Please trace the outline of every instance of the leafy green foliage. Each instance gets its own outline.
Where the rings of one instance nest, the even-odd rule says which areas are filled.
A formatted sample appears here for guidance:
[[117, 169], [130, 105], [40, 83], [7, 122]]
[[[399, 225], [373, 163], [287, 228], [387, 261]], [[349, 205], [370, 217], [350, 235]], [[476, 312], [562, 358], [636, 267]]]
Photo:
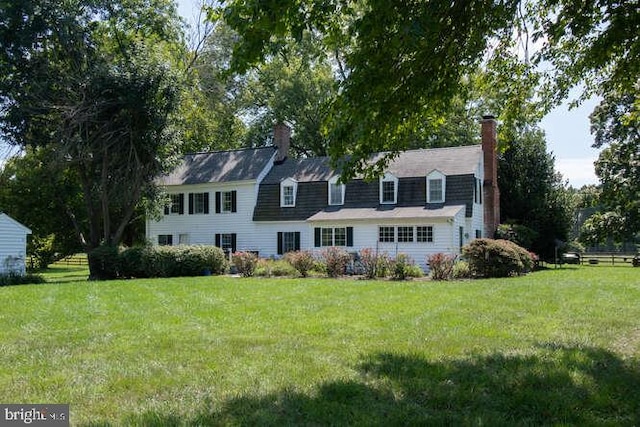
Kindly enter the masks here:
[[238, 273], [243, 277], [252, 277], [255, 273], [258, 261], [258, 257], [256, 254], [249, 252], [236, 252], [232, 254], [232, 263], [236, 268]]
[[463, 255], [468, 262], [471, 270], [475, 276], [488, 278], [493, 277], [506, 277], [525, 274], [533, 269], [533, 261], [529, 252], [516, 244], [508, 240], [476, 239], [463, 247], [462, 251]]
[[6, 286], [10, 286], [32, 284], [40, 284], [45, 283], [45, 279], [42, 275], [34, 274], [29, 273], [24, 275], [20, 274], [12, 273], [7, 274], [0, 274], [0, 287]]
[[77, 0], [62, 3], [45, 0], [30, 2], [12, 2], [8, 8], [1, 8], [0, 21], [4, 23], [0, 29], [0, 62], [7, 71], [0, 79], [0, 95], [3, 105], [0, 128], [13, 144], [23, 147], [45, 147], [51, 151], [48, 160], [73, 177], [82, 197], [83, 215], [77, 214], [73, 226], [87, 252], [102, 244], [113, 246], [120, 244], [142, 198], [155, 196], [154, 178], [172, 165], [179, 142], [174, 116], [179, 105], [181, 82], [174, 55], [181, 50], [181, 31], [174, 4], [169, 1], [124, 0], [120, 2]]
[[228, 267], [228, 262], [222, 249], [213, 246], [195, 245], [181, 245], [179, 246], [136, 246], [123, 249], [118, 255], [119, 265], [118, 276], [124, 278], [199, 276], [207, 272], [211, 274], [224, 274]]
[[427, 262], [429, 269], [430, 277], [434, 280], [441, 281], [446, 280], [450, 280], [453, 276], [454, 267], [456, 262], [455, 256], [441, 253], [435, 253], [427, 257]]
[[321, 251], [320, 256], [326, 270], [327, 275], [332, 278], [338, 277], [344, 274], [347, 265], [351, 260], [350, 254], [344, 249], [337, 247], [327, 247]]
[[287, 252], [284, 256], [285, 261], [286, 261], [303, 277], [307, 277], [309, 273], [315, 266], [316, 261], [314, 257], [312, 252], [308, 251], [293, 251]]
[[396, 257], [391, 264], [391, 277], [395, 280], [405, 280], [412, 277], [421, 277], [423, 274], [419, 266], [417, 266], [412, 258], [408, 255], [403, 253], [399, 253]]

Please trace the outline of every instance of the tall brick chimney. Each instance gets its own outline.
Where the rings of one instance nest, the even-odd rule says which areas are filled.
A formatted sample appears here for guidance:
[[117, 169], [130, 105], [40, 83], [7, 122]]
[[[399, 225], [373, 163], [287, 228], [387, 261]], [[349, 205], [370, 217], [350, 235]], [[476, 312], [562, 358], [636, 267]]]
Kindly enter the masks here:
[[500, 221], [500, 196], [497, 177], [497, 121], [493, 115], [486, 115], [482, 117], [481, 126], [481, 131], [482, 147], [484, 159], [484, 183], [483, 187], [484, 205], [484, 230], [483, 237], [493, 238]]
[[288, 156], [288, 152], [290, 147], [291, 128], [287, 125], [281, 122], [277, 122], [274, 126], [273, 144], [277, 148], [277, 152], [275, 160], [275, 163], [281, 163], [285, 161]]

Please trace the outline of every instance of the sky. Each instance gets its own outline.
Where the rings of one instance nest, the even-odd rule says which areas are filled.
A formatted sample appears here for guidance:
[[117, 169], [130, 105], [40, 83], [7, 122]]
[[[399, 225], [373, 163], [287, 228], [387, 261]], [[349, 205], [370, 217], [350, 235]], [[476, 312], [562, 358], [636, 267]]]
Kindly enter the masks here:
[[[594, 140], [590, 132], [589, 115], [596, 104], [597, 100], [588, 100], [578, 107], [570, 110], [567, 103], [563, 104], [550, 112], [542, 121], [540, 126], [546, 133], [548, 150], [555, 156], [555, 168], [571, 186], [578, 188], [590, 184], [594, 184], [598, 182], [594, 169], [593, 162], [597, 159], [599, 151], [590, 147]], [[196, 19], [199, 0], [178, 0], [178, 10], [181, 16], [188, 22], [192, 22]], [[0, 168], [3, 158], [10, 151], [0, 143]]]

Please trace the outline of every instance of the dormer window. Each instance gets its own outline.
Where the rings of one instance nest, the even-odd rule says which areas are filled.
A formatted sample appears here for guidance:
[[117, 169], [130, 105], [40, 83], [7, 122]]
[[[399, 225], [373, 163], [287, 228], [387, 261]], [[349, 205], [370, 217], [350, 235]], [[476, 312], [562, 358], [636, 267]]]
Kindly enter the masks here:
[[427, 177], [427, 203], [443, 203], [445, 200], [446, 176], [440, 172], [434, 169]]
[[379, 191], [380, 195], [380, 204], [393, 204], [397, 203], [397, 195], [398, 179], [390, 173], [386, 173], [383, 177], [380, 178], [380, 187]]
[[329, 205], [344, 205], [345, 185], [339, 182], [339, 175], [330, 179], [328, 183], [328, 191], [329, 199], [328, 201]]
[[293, 207], [295, 206], [297, 187], [297, 181], [292, 178], [288, 178], [281, 182], [280, 187], [280, 193], [281, 199], [280, 201], [281, 207]]

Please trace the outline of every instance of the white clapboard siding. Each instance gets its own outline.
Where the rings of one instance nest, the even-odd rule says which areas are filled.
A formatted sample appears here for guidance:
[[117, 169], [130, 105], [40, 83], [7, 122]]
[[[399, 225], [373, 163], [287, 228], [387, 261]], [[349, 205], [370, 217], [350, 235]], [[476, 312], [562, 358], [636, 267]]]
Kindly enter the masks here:
[[14, 273], [21, 274], [25, 273], [25, 268], [27, 235], [31, 234], [31, 230], [3, 213], [0, 213], [0, 274]]

